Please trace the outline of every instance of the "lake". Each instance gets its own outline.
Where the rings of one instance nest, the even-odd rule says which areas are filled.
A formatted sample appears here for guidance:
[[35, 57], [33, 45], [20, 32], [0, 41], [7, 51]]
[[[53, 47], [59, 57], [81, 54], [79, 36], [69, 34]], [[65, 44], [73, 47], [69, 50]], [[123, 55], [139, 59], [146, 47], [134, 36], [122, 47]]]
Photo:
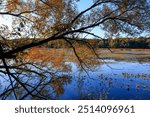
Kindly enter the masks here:
[[149, 75], [150, 67], [150, 63], [129, 62], [124, 61], [106, 60], [107, 64], [103, 64], [98, 66], [95, 69], [95, 71], [89, 71], [88, 74], [83, 71], [79, 70], [75, 63], [65, 63], [67, 64], [71, 64], [73, 73], [72, 71], [70, 74], [72, 77], [72, 81], [68, 84], [63, 85], [64, 91], [62, 94], [53, 97], [53, 99], [69, 99], [73, 100], [88, 99], [98, 99], [119, 100], [135, 100], [142, 99], [142, 100], [146, 99], [150, 99], [150, 73]]
[[[145, 62], [133, 60], [119, 59], [110, 58], [103, 57], [103, 61], [98, 64], [93, 65], [95, 66], [89, 67], [92, 69], [81, 69], [81, 68], [77, 62], [73, 61], [65, 61], [64, 64], [70, 67], [68, 69], [56, 72], [57, 76], [59, 76], [60, 77], [50, 80], [50, 82], [44, 84], [44, 87], [39, 87], [41, 91], [41, 92], [47, 99], [58, 100], [150, 100], [150, 62], [148, 61], [143, 61]], [[1, 87], [0, 93], [2, 93], [5, 89], [10, 87], [10, 85], [9, 78], [5, 76], [5, 77], [1, 75], [0, 82], [0, 89]], [[29, 88], [29, 85], [28, 87], [30, 91], [32, 86], [36, 86], [40, 78], [39, 78], [35, 75], [34, 77], [30, 78], [26, 77], [22, 78], [25, 82], [29, 81], [31, 86]], [[23, 92], [21, 87], [18, 91], [16, 88], [16, 92], [18, 96], [18, 97], [26, 93], [24, 90]], [[13, 94], [9, 94], [9, 95], [1, 97], [1, 99], [14, 99], [14, 98]], [[25, 97], [20, 99], [37, 99], [32, 97], [28, 95]], [[48, 77], [44, 82], [52, 78]], [[35, 96], [39, 94], [35, 91]], [[14, 86], [17, 86], [17, 82], [16, 85]], [[97, 60], [100, 61], [102, 60]]]

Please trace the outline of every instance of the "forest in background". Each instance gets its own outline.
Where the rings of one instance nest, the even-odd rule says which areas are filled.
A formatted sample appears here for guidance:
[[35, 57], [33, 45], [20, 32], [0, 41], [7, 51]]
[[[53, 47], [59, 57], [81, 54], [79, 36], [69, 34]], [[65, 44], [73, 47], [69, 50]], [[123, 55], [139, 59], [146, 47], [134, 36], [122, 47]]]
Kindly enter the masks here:
[[[76, 41], [72, 40], [72, 43], [76, 44], [77, 43], [83, 44], [84, 46], [85, 42], [89, 44], [94, 48], [136, 48], [134, 49], [139, 48], [147, 49], [150, 48], [150, 38], [146, 38], [142, 37], [140, 38], [123, 38], [107, 39], [100, 39], [102, 40], [98, 39], [77, 39], [80, 41]], [[49, 48], [67, 48], [69, 47], [70, 49], [70, 45], [63, 39], [59, 39], [57, 40], [51, 41], [47, 43], [46, 43], [43, 45]], [[21, 46], [25, 44], [32, 43], [32, 39], [25, 39], [21, 38], [23, 39], [8, 40], [7, 43], [8, 45], [12, 47]], [[37, 40], [39, 39], [34, 39], [34, 41]]]
[[[150, 48], [150, 38], [118, 38], [114, 39], [102, 39], [104, 40], [96, 39], [84, 39], [84, 41], [78, 41], [78, 44], [79, 43], [84, 44], [84, 42], [86, 42], [90, 44], [93, 48], [141, 48], [145, 49]], [[48, 46], [50, 48], [65, 48], [70, 46], [67, 42], [62, 39], [63, 40], [58, 40], [52, 41], [47, 43], [46, 46]], [[73, 42], [76, 43], [77, 43], [77, 42]]]

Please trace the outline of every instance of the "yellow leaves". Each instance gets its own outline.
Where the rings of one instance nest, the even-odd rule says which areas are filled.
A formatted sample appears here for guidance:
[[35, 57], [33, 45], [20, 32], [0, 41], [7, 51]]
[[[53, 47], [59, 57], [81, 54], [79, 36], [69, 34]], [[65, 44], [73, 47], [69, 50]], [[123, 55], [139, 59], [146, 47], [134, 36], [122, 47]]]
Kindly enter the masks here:
[[45, 2], [40, 3], [42, 2], [38, 0], [36, 0], [35, 3], [35, 9], [37, 10], [37, 14], [39, 14], [39, 15], [44, 17], [47, 18], [51, 12], [55, 12], [63, 6], [63, 4], [62, 0], [48, 0]]
[[31, 9], [30, 11], [31, 7], [31, 6], [30, 2], [26, 2], [19, 0], [8, 0], [7, 3], [6, 7], [7, 11], [12, 12], [16, 12], [17, 14], [22, 13], [22, 12], [27, 14], [31, 13]]
[[[61, 24], [62, 17], [65, 17], [62, 14], [63, 10], [65, 6], [64, 4], [64, 0], [50, 0], [42, 1], [42, 2], [38, 0], [35, 0], [34, 5], [33, 5], [36, 10], [36, 15], [32, 15], [30, 19], [33, 19], [34, 23], [32, 27], [33, 29], [37, 31], [42, 35], [43, 35], [49, 31], [49, 33], [55, 33], [54, 30], [52, 30], [52, 27], [56, 24], [58, 24], [57, 20], [58, 22], [59, 20]], [[51, 29], [52, 31], [50, 31]]]
[[19, 5], [21, 5], [21, 4], [20, 0], [8, 0], [7, 4], [7, 8], [9, 11], [13, 11], [16, 10]]
[[[42, 36], [48, 36], [54, 34], [54, 33], [64, 31], [64, 29], [71, 29], [70, 27], [73, 25], [68, 25], [73, 18], [74, 10], [74, 8], [72, 8], [72, 3], [68, 2], [70, 1], [60, 0], [8, 0], [7, 2], [6, 11], [8, 11], [12, 13], [18, 15], [15, 17], [13, 17], [13, 20], [16, 21], [16, 18], [21, 18], [22, 15], [25, 22], [26, 21], [29, 27], [27, 30], [30, 28], [30, 31], [33, 35], [33, 32], [36, 32], [37, 35]], [[13, 27], [17, 26], [13, 23], [14, 25]]]

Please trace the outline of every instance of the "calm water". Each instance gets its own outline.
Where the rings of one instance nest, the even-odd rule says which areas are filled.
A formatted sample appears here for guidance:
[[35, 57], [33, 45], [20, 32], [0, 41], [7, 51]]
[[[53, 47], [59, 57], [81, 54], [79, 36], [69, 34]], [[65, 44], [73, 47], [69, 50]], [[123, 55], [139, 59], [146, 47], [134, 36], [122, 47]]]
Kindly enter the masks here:
[[[66, 64], [70, 65], [72, 71], [68, 72], [59, 73], [60, 76], [69, 76], [69, 77], [56, 80], [46, 87], [43, 93], [49, 95], [49, 99], [70, 100], [97, 99], [101, 99], [118, 100], [123, 99], [127, 100], [136, 99], [140, 99], [144, 100], [146, 99], [150, 99], [150, 63], [128, 62], [124, 61], [106, 60], [107, 64], [102, 64], [97, 66], [93, 69], [87, 73], [77, 67], [77, 64], [72, 62], [66, 62]], [[5, 85], [8, 85], [6, 81], [1, 77], [1, 92], [5, 87]], [[12, 95], [6, 99], [14, 99]], [[25, 98], [30, 100], [30, 97]]]
[[66, 63], [71, 65], [73, 73], [69, 73], [72, 75], [72, 81], [68, 84], [64, 85], [64, 92], [58, 96], [58, 95], [53, 98], [56, 99], [73, 99], [71, 100], [78, 99], [111, 99], [109, 100], [116, 99], [126, 99], [124, 100], [133, 99], [150, 99], [150, 63], [129, 62], [122, 61], [106, 60], [109, 64], [103, 64], [98, 66], [95, 70], [91, 71], [88, 72], [88, 75], [82, 71], [80, 71], [74, 63]]

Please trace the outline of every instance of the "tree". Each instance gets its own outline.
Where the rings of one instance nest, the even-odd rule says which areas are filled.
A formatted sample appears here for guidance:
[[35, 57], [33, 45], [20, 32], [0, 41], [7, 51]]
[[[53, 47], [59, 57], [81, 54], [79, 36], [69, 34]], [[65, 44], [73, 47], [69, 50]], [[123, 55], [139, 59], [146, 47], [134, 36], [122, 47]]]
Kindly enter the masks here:
[[[40, 60], [36, 61], [31, 60], [23, 59], [24, 56], [29, 54], [30, 50], [34, 56], [35, 55], [31, 50], [37, 50], [33, 47], [37, 47], [54, 40], [58, 40], [63, 39], [72, 49], [81, 66], [84, 70], [84, 68], [89, 62], [84, 61], [81, 56], [76, 47], [79, 44], [85, 45], [98, 57], [92, 46], [84, 40], [85, 35], [90, 35], [100, 39], [103, 39], [98, 35], [91, 32], [93, 28], [97, 27], [105, 31], [107, 36], [117, 36], [123, 33], [128, 34], [133, 36], [139, 34], [140, 34], [144, 31], [150, 31], [150, 19], [149, 21], [150, 13], [150, 1], [148, 0], [93, 0], [91, 6], [83, 11], [79, 11], [77, 4], [81, 0], [4, 0], [0, 2], [0, 16], [7, 16], [11, 17], [13, 22], [11, 31], [7, 25], [1, 25], [0, 30], [0, 56], [1, 62], [0, 71], [2, 75], [7, 75], [10, 81], [10, 85], [6, 88], [0, 96], [3, 99], [8, 99], [6, 98], [13, 94], [16, 99], [24, 99], [28, 96], [31, 96], [33, 98], [45, 99], [46, 96], [41, 93], [45, 89], [46, 85], [53, 81], [51, 80], [59, 77], [58, 75], [54, 75], [54, 72], [50, 72], [53, 68], [48, 65], [48, 63], [44, 64], [47, 68], [47, 69], [39, 67], [45, 62], [48, 62], [48, 60], [52, 60], [53, 57], [42, 58], [42, 63]], [[54, 57], [58, 62], [64, 54], [60, 53], [60, 57], [59, 59], [52, 54], [54, 52], [47, 53]], [[31, 81], [34, 82], [33, 76], [35, 79], [36, 84], [33, 88]], [[17, 94], [20, 90], [25, 93], [19, 96]], [[24, 80], [23, 78], [24, 76], [31, 78], [30, 80]], [[53, 61], [53, 65], [57, 62]], [[63, 63], [64, 68], [66, 67]], [[43, 54], [40, 55], [43, 56]]]

